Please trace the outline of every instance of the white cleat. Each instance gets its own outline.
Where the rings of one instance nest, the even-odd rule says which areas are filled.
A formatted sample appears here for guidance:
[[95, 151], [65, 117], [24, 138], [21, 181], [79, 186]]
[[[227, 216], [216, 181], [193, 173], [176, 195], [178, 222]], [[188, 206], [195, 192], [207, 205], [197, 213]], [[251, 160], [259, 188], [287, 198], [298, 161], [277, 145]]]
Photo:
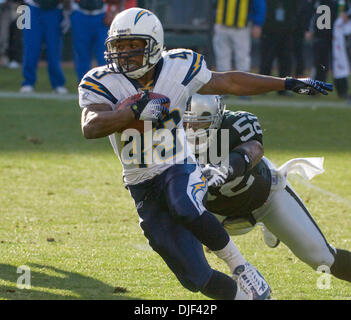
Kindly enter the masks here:
[[280, 241], [273, 233], [268, 230], [268, 228], [263, 225], [261, 229], [261, 230], [263, 234], [264, 241], [268, 247], [272, 248], [276, 248], [279, 245]]
[[20, 92], [21, 93], [30, 93], [34, 92], [34, 87], [29, 85], [25, 85], [21, 87]]
[[250, 263], [246, 262], [245, 264], [240, 266], [236, 267], [233, 273], [233, 278], [237, 283], [238, 289], [244, 292], [247, 296], [249, 300], [270, 300], [270, 296], [271, 290], [268, 284], [260, 273]]
[[16, 61], [10, 61], [7, 66], [9, 69], [16, 69], [20, 68], [20, 64]]
[[61, 86], [58, 87], [57, 86], [54, 90], [54, 93], [59, 94], [67, 94], [68, 92], [68, 91], [65, 87]]

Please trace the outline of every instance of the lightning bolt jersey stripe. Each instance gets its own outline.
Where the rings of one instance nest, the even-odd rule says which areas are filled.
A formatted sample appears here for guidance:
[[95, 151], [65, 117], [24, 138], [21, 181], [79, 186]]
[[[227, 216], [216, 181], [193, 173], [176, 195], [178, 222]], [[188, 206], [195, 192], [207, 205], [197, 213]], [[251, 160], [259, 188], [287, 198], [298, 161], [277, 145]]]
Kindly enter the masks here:
[[196, 195], [199, 191], [204, 190], [205, 190], [207, 185], [206, 182], [207, 182], [205, 177], [202, 174], [201, 177], [201, 182], [197, 182], [197, 183], [191, 185], [192, 189], [193, 188], [191, 193], [194, 200], [196, 200]]
[[197, 75], [201, 68], [204, 57], [203, 56], [199, 54], [194, 52], [193, 56], [193, 60], [188, 72], [182, 83], [184, 86], [188, 85], [191, 80]]
[[85, 77], [80, 85], [81, 87], [89, 90], [95, 93], [104, 97], [110, 101], [114, 104], [116, 104], [118, 101], [113, 95], [104, 85], [90, 77]]

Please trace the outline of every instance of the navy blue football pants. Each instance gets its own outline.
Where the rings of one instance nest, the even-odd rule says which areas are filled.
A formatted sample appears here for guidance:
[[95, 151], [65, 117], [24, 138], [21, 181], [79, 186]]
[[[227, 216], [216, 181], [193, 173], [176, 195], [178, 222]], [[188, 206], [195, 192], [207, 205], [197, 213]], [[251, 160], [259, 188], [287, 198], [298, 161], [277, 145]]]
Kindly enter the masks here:
[[174, 165], [159, 175], [152, 179], [136, 185], [127, 186], [134, 200], [140, 219], [140, 225], [150, 245], [163, 259], [184, 287], [192, 291], [197, 291], [202, 290], [212, 275], [213, 271], [207, 261], [204, 254], [202, 245], [196, 237], [182, 225], [189, 223], [199, 217], [205, 209], [202, 204], [202, 200], [206, 193], [207, 189], [207, 185], [206, 181], [203, 177], [200, 169], [195, 164], [187, 164], [183, 165]]

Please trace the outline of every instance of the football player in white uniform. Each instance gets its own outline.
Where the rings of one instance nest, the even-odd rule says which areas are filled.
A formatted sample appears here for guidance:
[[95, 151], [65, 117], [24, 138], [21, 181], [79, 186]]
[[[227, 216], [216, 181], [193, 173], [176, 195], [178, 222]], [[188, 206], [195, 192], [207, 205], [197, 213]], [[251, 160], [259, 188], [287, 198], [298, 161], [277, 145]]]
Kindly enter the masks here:
[[[315, 175], [323, 172], [322, 158], [302, 158], [290, 160], [278, 169], [263, 155], [263, 133], [257, 117], [250, 113], [242, 111], [237, 112], [226, 110], [219, 96], [194, 94], [190, 99], [183, 119], [189, 141], [200, 160], [201, 153], [205, 153], [207, 161], [202, 170], [208, 181], [208, 194], [206, 208], [216, 215], [232, 236], [246, 233], [252, 230], [256, 224], [264, 224], [264, 236], [276, 241], [268, 243], [271, 247], [277, 246], [279, 238], [301, 260], [316, 270], [330, 273], [340, 279], [351, 282], [351, 252], [341, 249], [337, 249], [330, 245], [300, 198], [287, 181], [287, 174], [291, 172], [299, 173], [309, 179]], [[221, 130], [229, 130], [229, 154], [222, 154], [223, 158], [229, 157], [229, 163], [223, 166], [211, 164], [209, 148], [213, 149], [221, 155]], [[196, 142], [196, 138], [204, 139]]]
[[[290, 89], [298, 93], [313, 94], [320, 92], [325, 94], [332, 89], [331, 85], [309, 79], [278, 78], [239, 72], [216, 73], [208, 70], [203, 56], [190, 50], [182, 49], [165, 51], [163, 29], [159, 20], [152, 12], [139, 8], [133, 8], [120, 12], [113, 20], [106, 43], [106, 66], [93, 69], [86, 74], [79, 85], [79, 103], [82, 110], [81, 124], [84, 137], [91, 139], [109, 136], [110, 141], [123, 166], [124, 182], [134, 200], [140, 220], [140, 225], [151, 246], [164, 260], [183, 286], [191, 291], [199, 291], [209, 297], [217, 299], [267, 299], [270, 294], [270, 288], [262, 276], [242, 256], [219, 221], [202, 204], [203, 198], [207, 190], [206, 180], [187, 145], [182, 119], [188, 98], [195, 93], [250, 95], [276, 90]], [[235, 281], [230, 277], [211, 268], [206, 260], [201, 243], [205, 245], [219, 256], [225, 258], [235, 276]], [[122, 131], [133, 123], [137, 119], [152, 124], [154, 130], [146, 130], [140, 135], [135, 135], [135, 130]], [[171, 138], [162, 150], [157, 129], [167, 128], [171, 134]], [[133, 101], [125, 108], [119, 108], [119, 103], [139, 92], [146, 92], [138, 101]], [[165, 95], [166, 99], [155, 99], [149, 98], [148, 92]], [[235, 269], [231, 263], [232, 260], [241, 261], [240, 265]], [[170, 106], [167, 111], [163, 105], [164, 100], [170, 101]]]

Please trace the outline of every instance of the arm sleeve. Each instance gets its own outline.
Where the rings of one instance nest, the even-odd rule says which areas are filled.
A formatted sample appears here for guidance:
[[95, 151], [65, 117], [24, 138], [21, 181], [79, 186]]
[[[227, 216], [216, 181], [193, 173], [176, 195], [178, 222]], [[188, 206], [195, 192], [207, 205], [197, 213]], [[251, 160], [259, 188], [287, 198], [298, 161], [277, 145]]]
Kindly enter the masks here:
[[261, 26], [264, 24], [266, 13], [266, 1], [264, 0], [253, 0], [249, 14], [249, 19], [256, 25]]

